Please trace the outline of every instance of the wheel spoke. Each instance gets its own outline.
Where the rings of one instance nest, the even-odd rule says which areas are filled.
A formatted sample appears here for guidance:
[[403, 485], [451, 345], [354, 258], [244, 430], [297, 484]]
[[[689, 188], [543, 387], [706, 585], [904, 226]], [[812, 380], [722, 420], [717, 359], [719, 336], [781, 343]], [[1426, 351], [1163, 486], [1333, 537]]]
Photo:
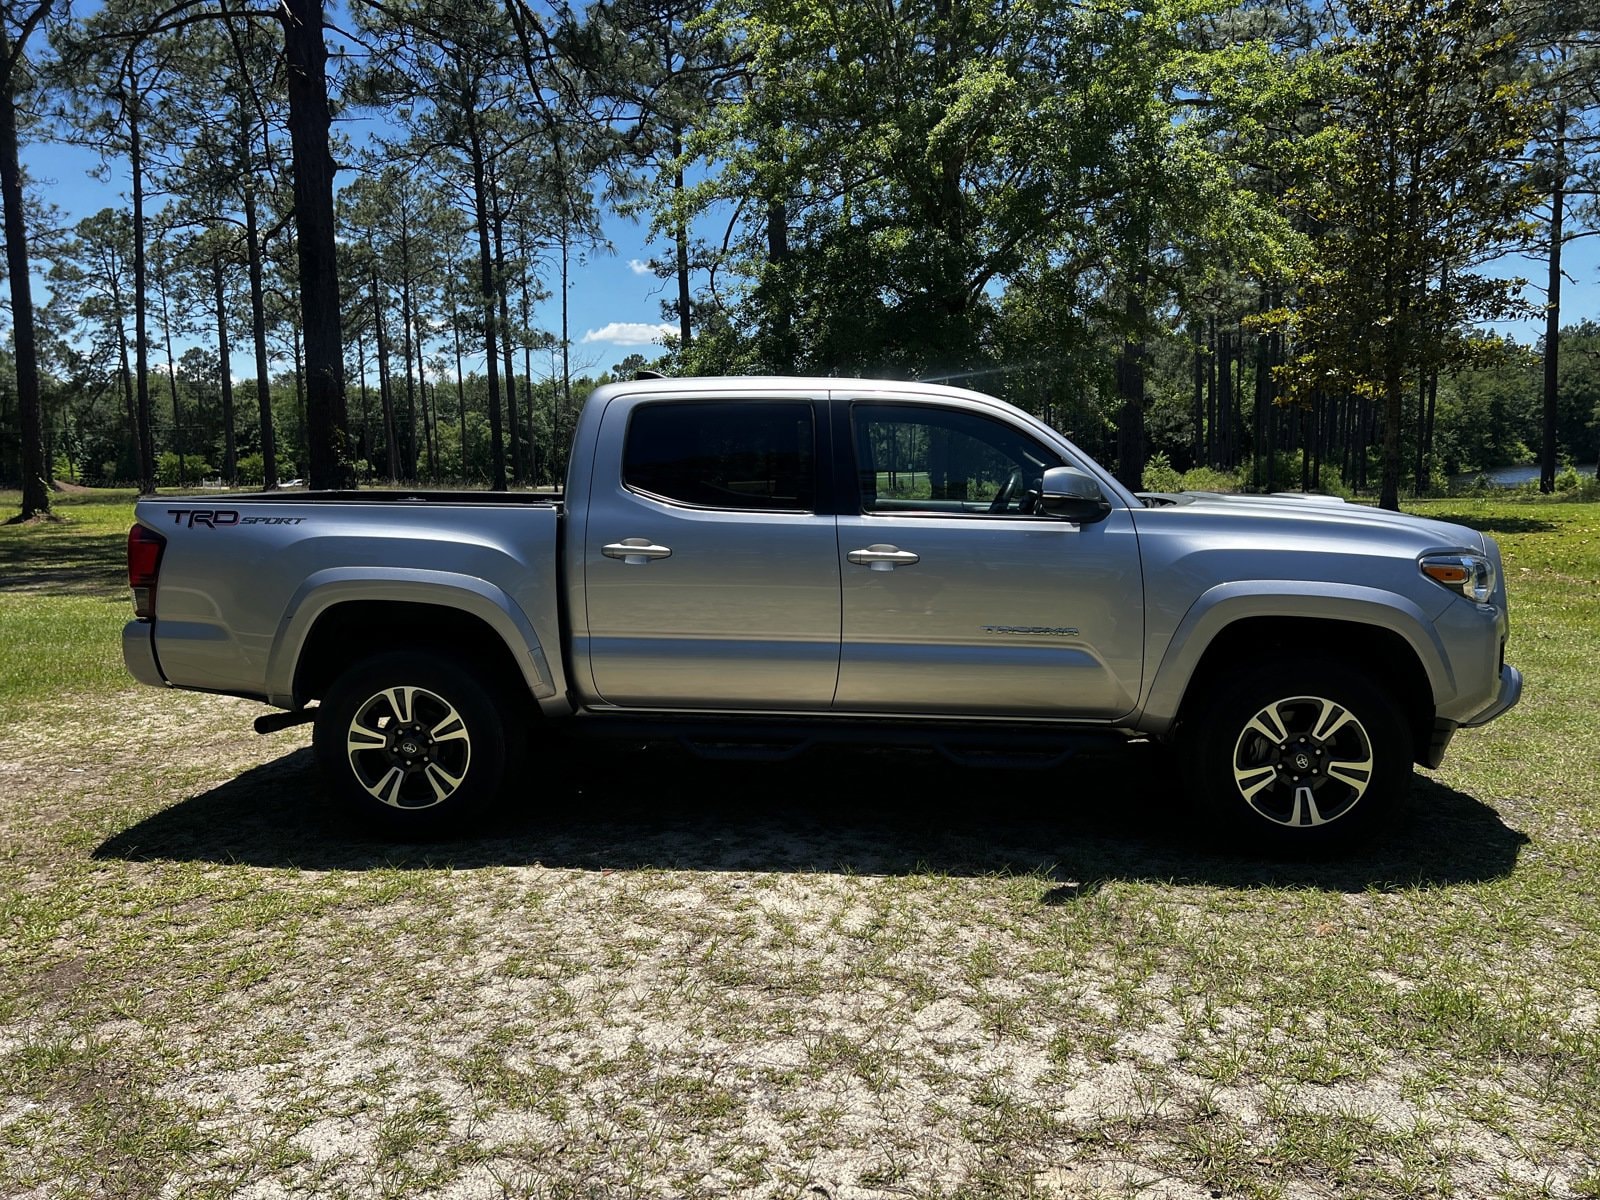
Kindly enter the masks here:
[[1353, 721], [1353, 717], [1348, 710], [1328, 700], [1319, 698], [1321, 709], [1312, 730], [1312, 736], [1321, 741], [1326, 741], [1347, 724]]
[[410, 723], [413, 719], [413, 702], [417, 689], [413, 687], [395, 687], [388, 690], [389, 701], [397, 720], [403, 724]]
[[[1247, 730], [1255, 730], [1278, 746], [1289, 739], [1290, 735], [1279, 713], [1276, 705], [1269, 705], [1258, 713], [1246, 726]], [[1270, 722], [1270, 726], [1265, 722]]]
[[1373, 759], [1369, 756], [1363, 760], [1329, 760], [1325, 766], [1325, 772], [1329, 777], [1349, 785], [1357, 790], [1358, 794], [1364, 791], [1372, 776]]
[[406, 777], [405, 772], [398, 767], [391, 767], [376, 784], [364, 785], [369, 793], [384, 803], [393, 806], [398, 806], [401, 787]]
[[383, 735], [360, 726], [352, 725], [349, 731], [347, 739], [347, 750], [352, 754], [383, 748], [387, 743], [387, 739]]
[[463, 777], [451, 775], [436, 763], [429, 762], [423, 774], [434, 791], [436, 800], [443, 801], [459, 787]]
[[1312, 787], [1302, 785], [1295, 788], [1293, 809], [1288, 822], [1291, 826], [1315, 826], [1326, 823], [1316, 804]]
[[435, 743], [458, 740], [469, 740], [469, 733], [460, 717], [455, 711], [451, 710], [445, 719], [431, 731], [430, 736]]
[[1277, 777], [1277, 768], [1265, 765], [1242, 769], [1235, 767], [1234, 772], [1235, 779], [1241, 793], [1247, 801], [1253, 800], [1256, 795], [1274, 782]]

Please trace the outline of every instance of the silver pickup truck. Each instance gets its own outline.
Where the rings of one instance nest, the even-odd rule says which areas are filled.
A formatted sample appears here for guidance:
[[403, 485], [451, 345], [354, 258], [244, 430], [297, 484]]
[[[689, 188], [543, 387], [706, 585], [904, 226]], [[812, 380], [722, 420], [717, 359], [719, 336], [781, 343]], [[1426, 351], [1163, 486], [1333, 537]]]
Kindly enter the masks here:
[[600, 387], [580, 415], [564, 495], [371, 491], [144, 499], [127, 547], [136, 615], [122, 635], [127, 669], [145, 683], [244, 696], [278, 707], [258, 728], [314, 720], [314, 750], [333, 793], [401, 832], [441, 829], [485, 808], [519, 772], [531, 722], [579, 733], [647, 729], [709, 751], [779, 752], [827, 737], [928, 743], [958, 756], [1071, 748], [1087, 738], [1145, 737], [1175, 744], [1192, 797], [1232, 834], [1293, 849], [1339, 843], [1377, 823], [1406, 791], [1412, 762], [1437, 767], [1456, 728], [1486, 723], [1518, 701], [1522, 677], [1504, 661], [1508, 608], [1496, 542], [1469, 528], [1307, 496], [1134, 495], [1048, 425], [991, 397], [943, 386], [841, 379], [649, 379]]

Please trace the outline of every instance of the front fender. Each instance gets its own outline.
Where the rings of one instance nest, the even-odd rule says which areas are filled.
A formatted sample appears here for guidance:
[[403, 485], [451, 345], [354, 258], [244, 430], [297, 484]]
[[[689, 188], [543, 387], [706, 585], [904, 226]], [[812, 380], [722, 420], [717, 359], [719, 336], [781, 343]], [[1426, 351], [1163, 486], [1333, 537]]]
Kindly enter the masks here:
[[[540, 634], [524, 611], [501, 587], [478, 577], [417, 568], [373, 567], [342, 567], [318, 571], [306, 578], [291, 598], [279, 622], [269, 660], [267, 676], [270, 703], [287, 708], [295, 707], [294, 680], [301, 653], [318, 618], [333, 606], [350, 601], [386, 601], [437, 605], [465, 612], [484, 621], [505, 642], [532, 694], [542, 702], [560, 698], [566, 682], [558, 676], [560, 657], [547, 655]], [[554, 646], [559, 647], [558, 631], [550, 631]]]
[[1384, 628], [1401, 636], [1416, 654], [1425, 671], [1435, 697], [1453, 696], [1457, 687], [1446, 649], [1432, 620], [1415, 602], [1398, 593], [1354, 585], [1307, 581], [1266, 580], [1230, 582], [1214, 586], [1202, 593], [1188, 610], [1168, 644], [1154, 675], [1137, 727], [1151, 733], [1165, 733], [1175, 719], [1189, 683], [1207, 648], [1224, 629], [1240, 620], [1261, 617], [1289, 617], [1341, 621]]

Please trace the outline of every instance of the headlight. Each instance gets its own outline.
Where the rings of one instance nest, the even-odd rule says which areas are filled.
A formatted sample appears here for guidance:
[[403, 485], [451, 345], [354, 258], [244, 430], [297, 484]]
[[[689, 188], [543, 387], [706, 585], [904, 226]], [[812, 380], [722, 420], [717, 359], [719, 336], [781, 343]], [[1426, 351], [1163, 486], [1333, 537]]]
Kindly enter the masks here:
[[1487, 603], [1493, 594], [1495, 583], [1495, 573], [1493, 563], [1485, 556], [1460, 554], [1426, 556], [1420, 560], [1419, 566], [1424, 575], [1452, 591], [1478, 603]]

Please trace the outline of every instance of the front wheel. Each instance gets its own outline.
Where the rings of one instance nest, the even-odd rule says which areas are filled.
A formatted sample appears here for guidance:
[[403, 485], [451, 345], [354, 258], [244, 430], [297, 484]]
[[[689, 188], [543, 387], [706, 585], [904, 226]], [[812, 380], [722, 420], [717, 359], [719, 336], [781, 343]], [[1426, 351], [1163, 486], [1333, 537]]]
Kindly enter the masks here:
[[318, 708], [313, 740], [317, 761], [332, 792], [364, 821], [375, 822], [389, 832], [425, 836], [449, 830], [481, 815], [496, 799], [507, 774], [508, 759], [520, 741], [509, 728], [494, 688], [479, 676], [438, 655], [420, 651], [380, 654], [354, 665], [334, 682]]
[[1179, 734], [1187, 775], [1200, 803], [1223, 830], [1275, 850], [1315, 852], [1338, 848], [1370, 835], [1395, 809], [1408, 787], [1412, 749], [1408, 723], [1390, 695], [1365, 677], [1335, 662], [1291, 666], [1263, 665], [1228, 678]]

